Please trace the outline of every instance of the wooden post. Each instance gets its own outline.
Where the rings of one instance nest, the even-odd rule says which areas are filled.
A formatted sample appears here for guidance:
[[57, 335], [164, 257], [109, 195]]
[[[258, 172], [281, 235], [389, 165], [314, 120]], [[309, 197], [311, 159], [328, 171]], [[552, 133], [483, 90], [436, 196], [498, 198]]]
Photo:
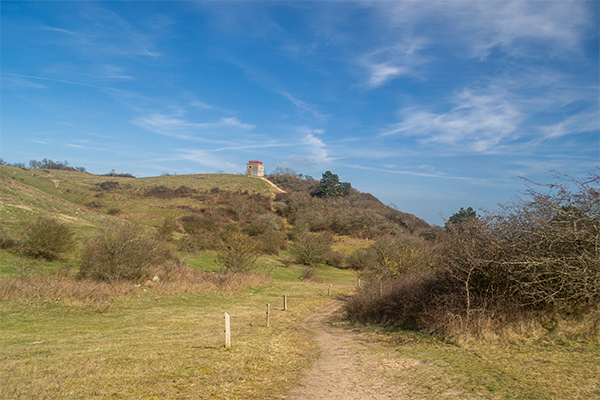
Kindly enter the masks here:
[[360, 288], [360, 277], [358, 277], [357, 280], [357, 288]]
[[267, 304], [266, 321], [266, 326], [269, 327], [270, 325], [270, 304]]
[[285, 295], [283, 295], [283, 310], [286, 311], [287, 311], [287, 296]]
[[231, 339], [230, 320], [230, 316], [228, 313], [224, 313], [225, 323], [225, 348], [230, 348], [231, 346]]
[[331, 282], [329, 285], [328, 292], [328, 296], [331, 296], [332, 286]]

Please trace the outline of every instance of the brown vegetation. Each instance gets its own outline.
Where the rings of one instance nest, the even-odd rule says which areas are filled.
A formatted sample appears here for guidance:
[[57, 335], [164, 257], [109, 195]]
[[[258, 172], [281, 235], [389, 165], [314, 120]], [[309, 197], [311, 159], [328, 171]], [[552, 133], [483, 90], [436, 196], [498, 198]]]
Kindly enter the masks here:
[[100, 229], [93, 238], [88, 241], [84, 248], [81, 258], [82, 262], [79, 273], [81, 277], [100, 280], [108, 282], [114, 282], [123, 280], [132, 281], [142, 281], [150, 278], [155, 267], [176, 263], [176, 257], [166, 243], [155, 236], [150, 235], [143, 227], [132, 223], [123, 223], [121, 224], [113, 224]]
[[249, 273], [233, 275], [214, 272], [206, 272], [195, 270], [184, 264], [174, 262], [154, 268], [151, 272], [159, 277], [158, 281], [147, 280], [137, 284], [133, 282], [124, 280], [110, 282], [101, 280], [82, 278], [60, 273], [42, 276], [27, 275], [17, 278], [0, 280], [0, 301], [41, 299], [47, 301], [59, 301], [94, 304], [98, 306], [109, 306], [114, 300], [130, 297], [149, 297], [206, 291], [223, 290], [238, 293], [250, 287], [267, 282], [270, 280], [264, 275]]
[[[598, 323], [597, 309], [600, 298], [600, 176], [594, 173], [586, 182], [568, 178], [566, 182], [544, 186], [548, 189], [545, 193], [529, 188], [527, 199], [518, 200], [480, 218], [471, 218], [458, 225], [451, 224], [446, 235], [436, 246], [434, 258], [430, 251], [417, 251], [407, 256], [400, 255], [403, 246], [377, 244], [368, 249], [358, 250], [348, 259], [351, 266], [363, 265], [363, 274], [371, 279], [371, 283], [349, 302], [347, 309], [350, 319], [391, 324], [405, 328], [436, 332], [444, 336], [456, 333], [458, 325], [465, 332], [476, 332], [482, 325], [498, 329], [507, 324], [520, 324], [525, 320], [548, 321], [567, 318], [587, 321], [586, 332], [597, 334]], [[394, 264], [395, 258], [403, 262]], [[420, 265], [417, 269], [405, 268]]]

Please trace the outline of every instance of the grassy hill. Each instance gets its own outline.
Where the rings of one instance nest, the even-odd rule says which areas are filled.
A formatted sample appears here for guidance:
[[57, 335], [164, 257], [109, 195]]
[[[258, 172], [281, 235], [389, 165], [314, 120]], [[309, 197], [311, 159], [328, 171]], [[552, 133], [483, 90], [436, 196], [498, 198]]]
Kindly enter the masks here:
[[[185, 214], [186, 207], [203, 207], [199, 195], [222, 190], [234, 192], [245, 191], [267, 195], [271, 193], [270, 185], [262, 180], [245, 176], [217, 174], [164, 176], [147, 178], [129, 178], [93, 175], [75, 171], [19, 168], [7, 166], [0, 166], [0, 178], [3, 184], [0, 193], [3, 203], [0, 213], [3, 223], [14, 224], [19, 220], [19, 216], [10, 216], [9, 207], [30, 210], [30, 216], [36, 214], [54, 216], [61, 210], [60, 214], [73, 217], [79, 213], [85, 216], [76, 218], [90, 222], [103, 220], [96, 215], [121, 214], [119, 218], [152, 224], [165, 218], [176, 218]], [[62, 209], [57, 204], [63, 204]]]

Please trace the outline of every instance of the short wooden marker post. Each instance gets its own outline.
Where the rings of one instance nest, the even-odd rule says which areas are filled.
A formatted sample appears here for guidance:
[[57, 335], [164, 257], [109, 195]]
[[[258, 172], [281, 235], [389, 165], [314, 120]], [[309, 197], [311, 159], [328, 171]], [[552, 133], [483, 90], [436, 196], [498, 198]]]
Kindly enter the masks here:
[[231, 337], [230, 320], [230, 316], [228, 313], [224, 313], [225, 325], [225, 348], [227, 348], [227, 349], [231, 347]]
[[328, 292], [328, 296], [331, 296], [332, 286], [331, 282], [329, 285]]
[[360, 278], [357, 278], [357, 288], [360, 288]]
[[266, 326], [269, 327], [270, 327], [270, 304], [267, 304], [266, 321]]
[[283, 311], [287, 311], [287, 296], [285, 295], [283, 295]]

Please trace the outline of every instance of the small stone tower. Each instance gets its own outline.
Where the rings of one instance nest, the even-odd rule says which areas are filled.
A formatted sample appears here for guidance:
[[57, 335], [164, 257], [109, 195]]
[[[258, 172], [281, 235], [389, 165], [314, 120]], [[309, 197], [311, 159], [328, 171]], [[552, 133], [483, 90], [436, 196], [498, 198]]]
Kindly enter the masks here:
[[247, 164], [246, 175], [249, 176], [255, 176], [260, 177], [264, 176], [264, 166], [262, 162], [258, 161], [249, 161]]

